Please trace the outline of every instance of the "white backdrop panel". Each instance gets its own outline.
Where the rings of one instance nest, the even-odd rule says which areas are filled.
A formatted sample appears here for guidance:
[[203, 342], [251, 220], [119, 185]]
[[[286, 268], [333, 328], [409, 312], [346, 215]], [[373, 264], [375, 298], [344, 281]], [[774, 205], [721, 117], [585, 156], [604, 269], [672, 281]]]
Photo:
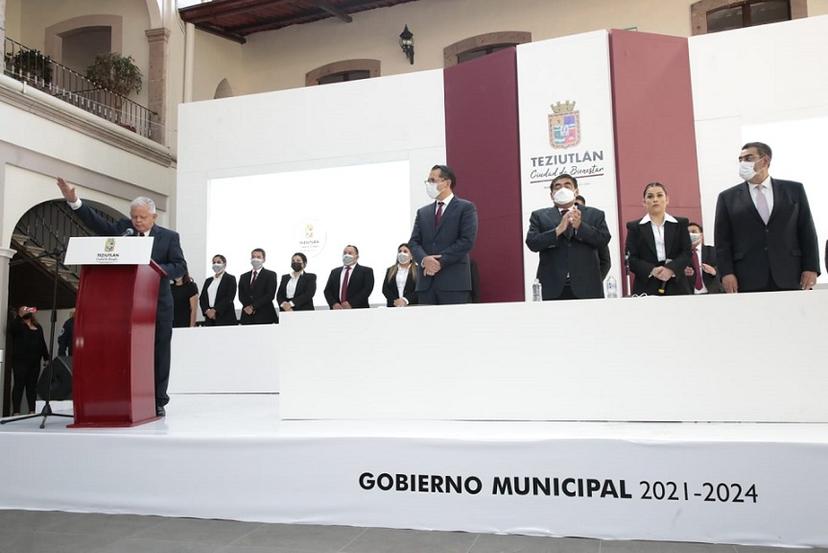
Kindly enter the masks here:
[[[691, 37], [689, 41], [703, 218], [707, 241], [712, 243], [716, 200], [721, 191], [738, 183], [737, 156], [744, 142], [761, 141], [768, 143], [775, 152], [770, 174], [778, 178], [802, 181], [805, 185], [820, 239], [820, 261], [824, 263], [824, 241], [828, 236], [828, 193], [822, 183], [824, 177], [820, 160], [824, 157], [824, 138], [828, 133], [828, 65], [824, 61], [823, 53], [828, 50], [828, 16], [820, 16], [738, 30]], [[746, 67], [755, 68], [758, 85], [750, 86], [746, 80]], [[824, 266], [819, 282], [828, 282], [828, 273]], [[750, 61], [746, 61], [745, 52], [750, 52]]]
[[[297, 313], [284, 319], [279, 329], [280, 340], [291, 347], [278, 349], [283, 418], [387, 418], [418, 419], [828, 422], [828, 406], [824, 399], [828, 376], [822, 365], [828, 356], [828, 343], [823, 339], [828, 291], [557, 302], [495, 304]], [[418, 336], [436, 355], [406, 354], [406, 337]], [[773, 343], [756, 347], [756, 324], [773, 326]], [[703, 346], [704, 352], [692, 352], [692, 343]]]
[[[549, 189], [552, 177], [565, 172], [579, 178], [579, 192], [586, 198], [587, 205], [603, 210], [612, 239], [609, 245], [612, 263], [611, 273], [620, 284], [621, 266], [618, 242], [617, 190], [615, 172], [614, 142], [608, 35], [604, 30], [521, 45], [517, 47], [518, 90], [521, 158], [521, 179], [524, 238], [527, 232], [532, 211], [553, 205], [549, 195]], [[550, 144], [548, 116], [552, 113], [551, 104], [573, 101], [579, 118], [579, 143], [565, 148], [555, 148]], [[537, 271], [538, 255], [524, 246], [525, 298], [531, 299], [531, 286]]]

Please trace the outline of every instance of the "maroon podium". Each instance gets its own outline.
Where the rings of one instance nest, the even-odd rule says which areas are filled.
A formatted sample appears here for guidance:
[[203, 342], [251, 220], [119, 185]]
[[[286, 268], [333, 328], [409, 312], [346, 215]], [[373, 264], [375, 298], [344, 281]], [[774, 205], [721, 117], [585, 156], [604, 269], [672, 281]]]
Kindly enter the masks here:
[[154, 375], [155, 325], [160, 279], [167, 274], [150, 257], [153, 238], [90, 237], [70, 239], [65, 264], [82, 265], [74, 325], [73, 382], [74, 423], [70, 428], [107, 427], [128, 427], [156, 420]]

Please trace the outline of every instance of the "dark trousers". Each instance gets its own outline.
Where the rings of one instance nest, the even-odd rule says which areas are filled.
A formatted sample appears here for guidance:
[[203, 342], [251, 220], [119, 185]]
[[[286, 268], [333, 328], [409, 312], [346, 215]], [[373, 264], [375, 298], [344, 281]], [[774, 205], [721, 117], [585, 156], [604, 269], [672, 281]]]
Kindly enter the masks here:
[[[553, 301], [562, 300], [567, 300], [578, 299], [574, 294], [570, 285], [566, 284], [563, 288], [559, 296], [555, 298], [549, 298]], [[545, 300], [548, 301], [550, 300]]]
[[461, 291], [453, 290], [449, 291], [429, 289], [424, 291], [417, 292], [418, 302], [419, 305], [438, 305], [461, 304], [470, 303], [470, 291]]
[[25, 388], [26, 397], [29, 411], [34, 412], [35, 408], [37, 379], [39, 375], [40, 364], [39, 359], [34, 361], [13, 361], [13, 371], [14, 381], [12, 393], [12, 401], [13, 413], [20, 413], [23, 394]]
[[155, 373], [155, 390], [156, 404], [159, 406], [164, 406], [170, 401], [167, 392], [170, 370], [172, 326], [172, 320], [166, 321], [157, 320], [155, 334], [155, 361], [154, 365]]

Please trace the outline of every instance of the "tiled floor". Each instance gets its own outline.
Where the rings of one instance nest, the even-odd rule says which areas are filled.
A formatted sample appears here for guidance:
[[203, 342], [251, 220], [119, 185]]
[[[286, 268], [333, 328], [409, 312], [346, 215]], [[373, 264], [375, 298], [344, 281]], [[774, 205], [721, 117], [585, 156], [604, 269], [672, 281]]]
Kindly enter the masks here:
[[[612, 542], [584, 539], [534, 537], [328, 526], [268, 524], [227, 521], [167, 518], [148, 516], [85, 514], [7, 510], [0, 512], [0, 553], [336, 553], [672, 553], [780, 553], [783, 549], [665, 542]], [[813, 549], [812, 553], [828, 553], [826, 549]]]

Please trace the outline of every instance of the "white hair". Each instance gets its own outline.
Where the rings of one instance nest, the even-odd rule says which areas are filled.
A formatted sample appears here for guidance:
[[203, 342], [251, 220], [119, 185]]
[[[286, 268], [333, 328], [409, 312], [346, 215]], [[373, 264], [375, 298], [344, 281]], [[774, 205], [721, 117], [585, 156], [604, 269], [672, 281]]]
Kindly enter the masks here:
[[130, 206], [130, 210], [135, 207], [146, 207], [152, 215], [156, 213], [156, 204], [152, 199], [148, 197], [141, 196], [136, 198], [131, 202]]

